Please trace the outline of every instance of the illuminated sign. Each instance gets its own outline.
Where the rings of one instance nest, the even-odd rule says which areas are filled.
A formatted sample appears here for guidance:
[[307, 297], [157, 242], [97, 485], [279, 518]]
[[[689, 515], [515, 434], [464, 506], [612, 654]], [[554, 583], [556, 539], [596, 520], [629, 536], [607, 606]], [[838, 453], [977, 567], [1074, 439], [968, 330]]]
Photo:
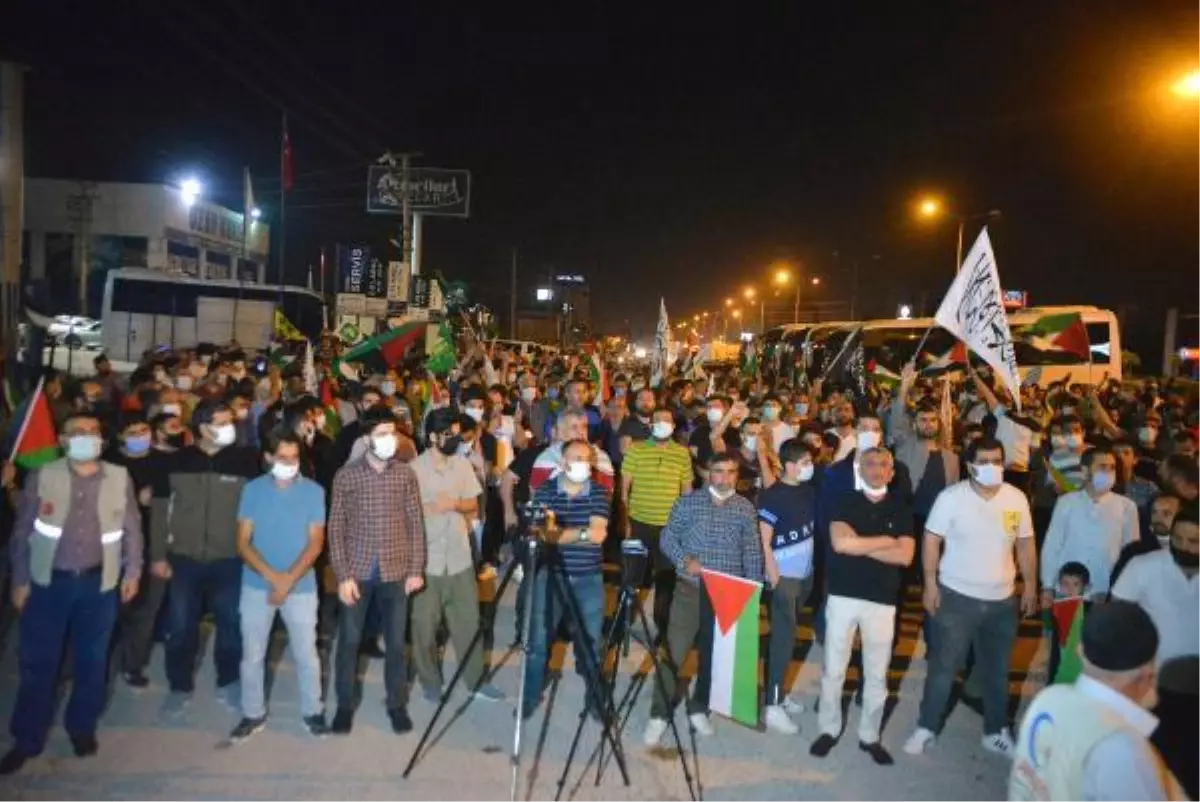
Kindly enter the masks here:
[[1006, 310], [1013, 310], [1026, 308], [1028, 305], [1028, 293], [1020, 290], [1003, 290], [1003, 302]]
[[555, 278], [556, 282], [560, 284], [576, 284], [581, 285], [586, 283], [584, 276], [577, 274], [567, 274], [563, 275], [557, 275]]

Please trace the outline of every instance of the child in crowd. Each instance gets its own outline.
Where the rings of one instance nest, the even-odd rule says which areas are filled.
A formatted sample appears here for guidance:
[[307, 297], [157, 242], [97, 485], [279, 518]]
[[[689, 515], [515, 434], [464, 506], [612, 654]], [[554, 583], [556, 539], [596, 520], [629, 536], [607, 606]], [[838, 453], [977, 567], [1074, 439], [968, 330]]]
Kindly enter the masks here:
[[1055, 600], [1049, 615], [1048, 628], [1052, 635], [1048, 674], [1048, 683], [1073, 683], [1082, 668], [1078, 655], [1069, 654], [1064, 664], [1061, 651], [1070, 644], [1070, 636], [1077, 616], [1085, 615], [1090, 602], [1086, 601], [1090, 590], [1090, 574], [1086, 566], [1079, 562], [1073, 561], [1064, 564], [1059, 572]]

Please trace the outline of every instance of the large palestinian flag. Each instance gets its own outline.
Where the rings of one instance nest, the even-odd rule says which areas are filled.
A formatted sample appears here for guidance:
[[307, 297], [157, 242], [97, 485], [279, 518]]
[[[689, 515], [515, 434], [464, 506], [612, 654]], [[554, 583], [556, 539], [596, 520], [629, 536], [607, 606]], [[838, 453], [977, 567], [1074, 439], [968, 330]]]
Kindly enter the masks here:
[[22, 422], [18, 431], [13, 450], [14, 463], [25, 469], [35, 469], [62, 456], [58, 443], [58, 438], [48, 400], [43, 390], [43, 381], [39, 381], [34, 393], [26, 402], [23, 412], [19, 417]]
[[342, 354], [340, 358], [340, 362], [357, 362], [377, 353], [390, 368], [402, 360], [408, 349], [422, 339], [428, 324], [424, 321], [415, 321], [400, 325], [368, 339]]
[[1044, 316], [1036, 321], [1033, 325], [1020, 329], [1016, 336], [1043, 352], [1055, 352], [1066, 353], [1076, 356], [1083, 362], [1090, 358], [1090, 345], [1086, 327], [1079, 313], [1062, 313]]
[[759, 722], [758, 662], [759, 658], [759, 602], [762, 584], [717, 571], [703, 570], [702, 575], [704, 587], [714, 612], [710, 706], [711, 710], [751, 727], [757, 727]]
[[922, 374], [935, 376], [959, 370], [965, 370], [967, 366], [968, 354], [966, 346], [961, 340], [956, 340], [955, 345], [941, 355], [935, 355], [924, 351], [920, 356], [922, 364], [921, 370]]

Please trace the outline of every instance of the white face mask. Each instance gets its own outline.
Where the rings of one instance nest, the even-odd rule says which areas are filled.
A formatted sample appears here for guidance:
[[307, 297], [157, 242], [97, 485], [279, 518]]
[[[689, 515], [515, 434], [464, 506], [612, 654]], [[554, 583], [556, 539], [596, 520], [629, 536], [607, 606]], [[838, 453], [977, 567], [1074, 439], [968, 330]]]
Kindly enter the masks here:
[[95, 460], [99, 457], [101, 450], [101, 438], [94, 435], [74, 435], [68, 439], [67, 455], [70, 460], [76, 462], [90, 462]]
[[800, 482], [810, 482], [814, 474], [814, 465], [811, 463], [805, 463], [799, 468], [798, 478]]
[[808, 414], [809, 408], [809, 404], [804, 402], [800, 402], [795, 405], [795, 410], [798, 415], [805, 418]]
[[706, 411], [707, 420], [712, 424], [718, 424], [724, 417], [724, 412], [718, 408], [711, 408]]
[[371, 437], [371, 451], [378, 459], [385, 460], [391, 459], [395, 454], [398, 446], [398, 441], [395, 435], [391, 434], [385, 434], [377, 437]]
[[176, 388], [183, 391], [187, 391], [191, 389], [193, 383], [192, 376], [185, 374], [176, 377], [175, 382]]
[[1140, 443], [1147, 446], [1151, 446], [1156, 442], [1158, 434], [1158, 429], [1151, 427], [1142, 427], [1138, 429], [1138, 438]]
[[484, 410], [476, 407], [469, 407], [465, 409], [465, 413], [476, 422], [481, 422], [484, 416]]
[[883, 498], [887, 492], [887, 487], [875, 488], [868, 485], [865, 485], [862, 491], [867, 498], [876, 501]]
[[736, 491], [732, 488], [727, 490], [722, 491], [711, 485], [709, 485], [709, 492], [717, 501], [726, 501], [734, 495]]
[[1003, 483], [1003, 470], [1002, 466], [991, 464], [983, 465], [971, 465], [971, 472], [976, 482], [985, 487], [996, 487]]
[[322, 414], [316, 417], [314, 421], [315, 429], [318, 431], [323, 431], [326, 426], [326, 416]]
[[1081, 435], [1072, 434], [1067, 436], [1066, 443], [1069, 448], [1073, 450], [1077, 450], [1083, 446], [1083, 439]]
[[674, 426], [671, 422], [655, 422], [652, 426], [652, 434], [655, 439], [661, 440], [665, 440], [671, 437], [674, 431]]
[[272, 463], [271, 470], [272, 475], [277, 479], [281, 481], [289, 481], [295, 478], [299, 472], [299, 465], [295, 464], [283, 463], [276, 461]]
[[585, 462], [573, 461], [568, 464], [566, 472], [567, 479], [573, 483], [581, 484], [589, 479], [591, 475], [591, 467], [589, 463]]
[[380, 384], [380, 389], [384, 396], [392, 396], [396, 390], [395, 382], [391, 381], [385, 381]]
[[236, 439], [236, 428], [231, 424], [222, 424], [224, 425], [214, 426], [212, 430], [212, 436], [214, 444], [220, 447], [226, 447], [233, 444]]
[[181, 416], [182, 410], [180, 404], [164, 404], [161, 409], [162, 413], [172, 416], [177, 417]]
[[772, 405], [763, 406], [762, 413], [763, 420], [773, 421], [778, 419], [780, 411], [779, 407]]
[[870, 449], [876, 448], [880, 443], [880, 433], [872, 431], [862, 431], [857, 433], [856, 438], [856, 447], [859, 452], [863, 452]]
[[1115, 473], [1107, 471], [1099, 471], [1091, 475], [1091, 481], [1093, 489], [1100, 493], [1104, 493], [1110, 491], [1115, 484], [1116, 478]]
[[752, 452], [757, 452], [758, 438], [756, 435], [747, 435], [743, 437], [743, 445], [746, 450]]
[[532, 403], [537, 397], [537, 391], [536, 387], [526, 387], [521, 389], [520, 393], [522, 400], [528, 403]]

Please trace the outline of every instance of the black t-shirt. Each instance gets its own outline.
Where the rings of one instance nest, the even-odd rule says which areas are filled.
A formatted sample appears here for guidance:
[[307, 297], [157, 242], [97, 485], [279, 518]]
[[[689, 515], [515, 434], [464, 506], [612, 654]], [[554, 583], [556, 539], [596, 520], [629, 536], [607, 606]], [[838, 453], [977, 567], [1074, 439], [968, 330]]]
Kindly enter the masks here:
[[[690, 448], [697, 448], [696, 460], [698, 468], [706, 470], [708, 461], [712, 457], [714, 452], [711, 441], [712, 429], [706, 419], [691, 434], [688, 444]], [[741, 449], [741, 436], [735, 427], [730, 426], [726, 428], [722, 438], [725, 444], [727, 453], [732, 453]]]
[[739, 449], [736, 453], [738, 464], [738, 477], [736, 485], [736, 492], [749, 500], [754, 501], [757, 495], [760, 485], [760, 468], [757, 457], [750, 459]]
[[633, 442], [639, 442], [649, 439], [651, 435], [651, 428], [650, 424], [644, 422], [635, 415], [631, 415], [626, 417], [620, 426], [617, 433], [619, 438], [630, 437]]
[[[868, 556], [855, 556], [840, 554], [834, 551], [829, 558], [828, 573], [828, 594], [859, 599], [889, 605], [896, 605], [903, 567], [882, 562]], [[831, 521], [848, 524], [859, 537], [898, 536], [913, 537], [913, 514], [911, 506], [889, 493], [882, 501], [872, 503], [861, 491], [842, 495]]]
[[518, 508], [530, 500], [530, 481], [535, 461], [540, 453], [546, 449], [543, 447], [527, 447], [518, 452], [507, 469], [518, 478], [513, 490], [513, 502]]

